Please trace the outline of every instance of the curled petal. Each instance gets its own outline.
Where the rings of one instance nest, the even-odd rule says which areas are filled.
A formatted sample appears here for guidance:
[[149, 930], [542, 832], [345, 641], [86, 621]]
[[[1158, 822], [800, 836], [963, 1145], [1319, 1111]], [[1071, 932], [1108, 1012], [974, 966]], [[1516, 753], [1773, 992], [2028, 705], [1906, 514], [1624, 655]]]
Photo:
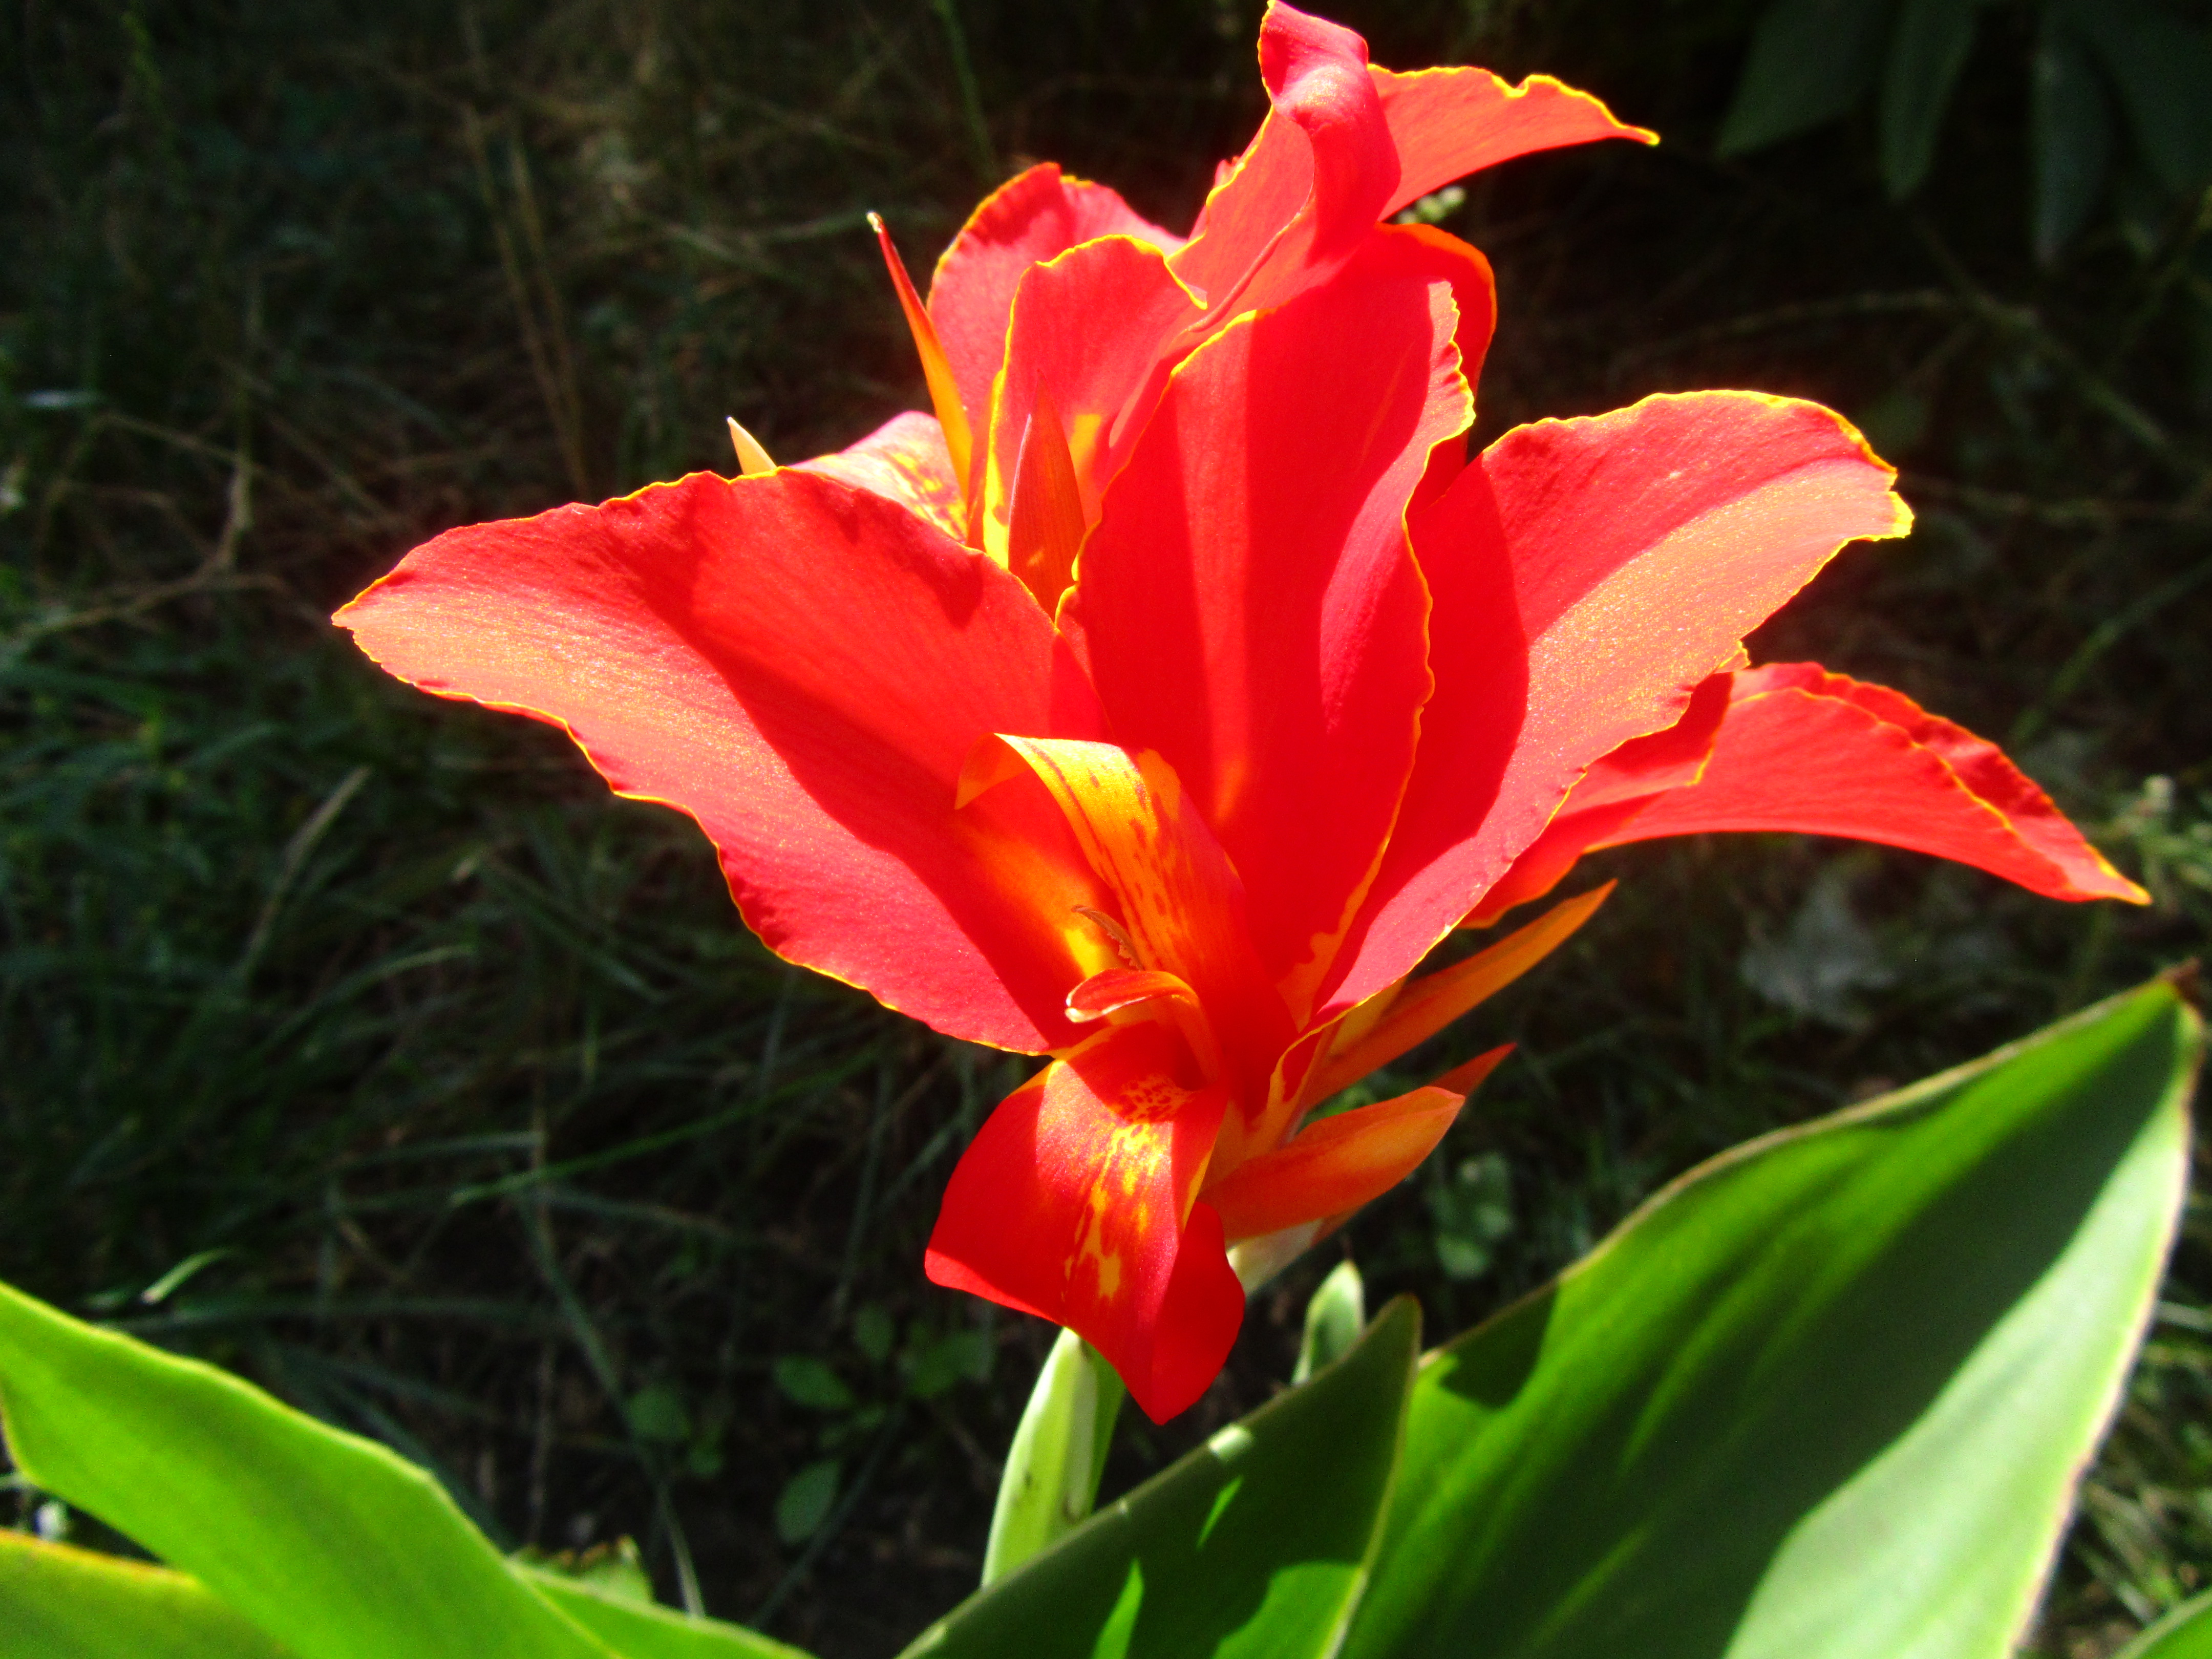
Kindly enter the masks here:
[[1126, 236], [1169, 252], [1181, 246], [1181, 239], [1142, 218], [1111, 188], [1064, 175], [1054, 163], [1042, 163], [1014, 177], [981, 204], [937, 263], [927, 307], [947, 356], [962, 403], [980, 436], [988, 422], [993, 384], [1006, 357], [1008, 321], [1018, 286], [1030, 268], [1102, 236]]
[[1781, 664], [1737, 673], [1710, 761], [1695, 783], [1668, 791], [1596, 844], [1609, 845], [1710, 830], [1791, 830], [1845, 836], [1926, 853], [1977, 866], [2047, 896], [2069, 900], [2112, 898], [2146, 903], [2143, 890], [2116, 872], [2035, 785], [1992, 744], [1892, 690], [1829, 673], [1814, 664]]
[[1248, 1160], [1205, 1188], [1205, 1199], [1220, 1213], [1224, 1234], [1231, 1241], [1269, 1234], [1310, 1221], [1346, 1214], [1389, 1190], [1426, 1158], [1455, 1120], [1466, 1096], [1431, 1085], [1382, 1103], [1337, 1114], [1312, 1123], [1284, 1146]]
[[1130, 1009], [1157, 1001], [1173, 1000], [1196, 1007], [1196, 1000], [1189, 987], [1175, 975], [1155, 970], [1115, 969], [1093, 975], [1070, 992], [1066, 1000], [1071, 1018], [1082, 1022], [1107, 1018]]
[[1255, 140], [1211, 192], [1193, 237], [1170, 260], [1178, 276], [1206, 295], [1209, 307], [1219, 314], [1276, 305], [1329, 275], [1378, 220], [1399, 184], [1400, 168], [1378, 90], [1369, 73], [1365, 42], [1354, 33], [1274, 1], [1262, 21], [1260, 44], [1261, 71], [1273, 108]]
[[1192, 1088], [1172, 1036], [1156, 1024], [1113, 1027], [1085, 1042], [1000, 1103], [969, 1146], [951, 1179], [925, 1260], [929, 1279], [1073, 1328], [1113, 1364], [1146, 1414], [1161, 1422], [1188, 1407], [1218, 1373], [1242, 1320], [1243, 1294], [1227, 1262], [1218, 1215], [1197, 1198], [1224, 1105], [1220, 1090]]
[[1911, 515], [1890, 489], [1894, 475], [1840, 417], [1814, 404], [1749, 392], [1658, 396], [1606, 416], [1540, 422], [1506, 433], [1412, 520], [1414, 546], [1431, 591], [1437, 691], [1424, 711], [1419, 755], [1370, 907], [1354, 927], [1328, 1007], [1348, 1006], [1406, 971], [1470, 909], [1549, 823], [1583, 772], [1625, 743], [1674, 725], [1701, 682], [1739, 659], [1741, 641], [1850, 539], [1903, 534]]
[[852, 983], [950, 1033], [1015, 1048], [1055, 1048], [1076, 1040], [1061, 1004], [1067, 987], [1114, 960], [1072, 907], [1110, 903], [1050, 802], [1008, 794], [956, 814], [955, 783], [976, 734], [998, 728], [1089, 732], [1098, 720], [1046, 619], [1014, 579], [884, 497], [805, 471], [732, 481], [702, 474], [603, 505], [454, 530], [417, 550], [337, 617], [381, 666], [419, 687], [562, 725], [618, 793], [675, 805], [707, 830], [746, 921], [781, 955]]

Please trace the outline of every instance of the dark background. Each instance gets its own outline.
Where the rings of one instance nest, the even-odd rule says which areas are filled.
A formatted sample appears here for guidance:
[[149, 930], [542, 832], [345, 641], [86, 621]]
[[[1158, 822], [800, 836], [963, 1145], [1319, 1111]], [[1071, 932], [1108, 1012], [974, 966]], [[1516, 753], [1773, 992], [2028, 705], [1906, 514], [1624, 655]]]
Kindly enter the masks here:
[[[730, 463], [721, 418], [734, 413], [784, 459], [842, 446], [922, 392], [862, 216], [880, 209], [921, 270], [984, 189], [1032, 158], [1055, 158], [1179, 229], [1261, 115], [1253, 4], [915, 0], [20, 3], [0, 26], [0, 1275], [70, 1309], [207, 1356], [431, 1465], [502, 1544], [562, 1549], [635, 1537], [659, 1589], [837, 1656], [887, 1653], [972, 1585], [1002, 1449], [1049, 1333], [923, 1284], [920, 1247], [960, 1146], [1026, 1063], [949, 1042], [775, 962], [745, 934], [689, 823], [608, 795], [556, 734], [400, 689], [332, 633], [328, 611], [436, 530]], [[1623, 890], [1567, 951], [1404, 1066], [1404, 1084], [1507, 1037], [1522, 1045], [1424, 1170], [1347, 1230], [1373, 1296], [1416, 1290], [1435, 1334], [1455, 1332], [1574, 1258], [1657, 1183], [1721, 1146], [1967, 1057], [2197, 950], [2212, 909], [2212, 270], [2197, 134], [2115, 45], [2100, 63], [2105, 125], [2060, 123], [2033, 93], [2067, 23], [2058, 4], [1987, 4], [1949, 92], [1837, 91], [1838, 118], [1742, 155], [1716, 155], [1762, 8], [1727, 0], [1346, 0], [1337, 10], [1393, 68], [1456, 61], [1559, 74], [1666, 137], [1516, 161], [1436, 209], [1496, 262], [1502, 310], [1476, 437], [1669, 389], [1735, 385], [1821, 398], [1864, 425], [1921, 516], [1911, 540], [1850, 551], [1752, 646], [1892, 684], [2006, 745], [2159, 901], [2148, 912], [2057, 906], [1927, 859], [1805, 840], [1741, 837], [1606, 855]], [[2039, 1650], [2096, 1656], [2212, 1572], [2212, 1263], [2198, 1207], [2118, 1432], [2091, 1479]], [[1229, 1374], [1168, 1431], [1127, 1420], [1109, 1488], [1127, 1484], [1279, 1383], [1325, 1250], [1258, 1302]], [[2129, 9], [2143, 62], [2192, 75], [2203, 7]], [[1932, 165], [1902, 190], [1884, 137], [1917, 107], [1935, 125]], [[2064, 167], [2091, 182], [2071, 233], [2036, 252]]]

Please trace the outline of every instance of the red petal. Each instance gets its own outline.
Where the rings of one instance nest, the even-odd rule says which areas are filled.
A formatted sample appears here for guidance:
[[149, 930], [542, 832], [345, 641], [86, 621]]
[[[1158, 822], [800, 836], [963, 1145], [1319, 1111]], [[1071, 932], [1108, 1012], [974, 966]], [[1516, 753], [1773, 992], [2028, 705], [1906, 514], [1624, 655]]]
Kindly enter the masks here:
[[[980, 440], [990, 417], [992, 385], [1006, 356], [1008, 319], [1018, 283], [1029, 268], [1101, 236], [1127, 236], [1171, 252], [1182, 240], [1138, 215], [1109, 187], [1063, 175], [1055, 163], [1042, 163], [1018, 174], [980, 204], [936, 264], [927, 307], [951, 363], [960, 396]], [[1062, 413], [1073, 417], [1073, 406], [1063, 401]]]
[[1387, 1102], [1337, 1114], [1312, 1123], [1283, 1147], [1249, 1160], [1205, 1189], [1206, 1199], [1220, 1214], [1225, 1237], [1231, 1241], [1275, 1232], [1309, 1221], [1346, 1214], [1386, 1192], [1418, 1166], [1443, 1136], [1463, 1103], [1464, 1095], [1430, 1086]]
[[1371, 70], [1400, 163], [1401, 181], [1382, 213], [1390, 215], [1457, 179], [1528, 153], [1613, 137], [1656, 144], [1658, 135], [1618, 121], [1598, 99], [1545, 76], [1532, 76], [1516, 87], [1484, 70], [1465, 66], [1398, 74], [1377, 68]]
[[1414, 544], [1432, 594], [1436, 694], [1424, 712], [1420, 751], [1386, 860], [1328, 1006], [1346, 1006], [1407, 971], [1538, 836], [1582, 773], [1626, 741], [1674, 725], [1700, 681], [1735, 659], [1743, 639], [1851, 538], [1901, 534], [1911, 516], [1889, 489], [1893, 474], [1839, 416], [1813, 404], [1747, 392], [1658, 396], [1601, 417], [1539, 422], [1506, 434], [1413, 520]]
[[1194, 1202], [1224, 1106], [1219, 1090], [1194, 1091], [1179, 1077], [1174, 1041], [1159, 1025], [1116, 1026], [1088, 1040], [1001, 1103], [970, 1145], [951, 1177], [928, 1249], [925, 1268], [931, 1281], [1043, 1316], [1078, 1331], [1112, 1363], [1147, 1416], [1162, 1422], [1193, 1404], [1219, 1370], [1242, 1320], [1243, 1293], [1226, 1260], [1219, 1218], [1208, 1205]]
[[1604, 845], [1712, 830], [1790, 830], [1845, 836], [1926, 853], [1974, 866], [2048, 896], [2070, 900], [2114, 898], [2147, 903], [2143, 890], [2113, 870], [2037, 787], [1992, 744], [1887, 689], [1832, 675], [1814, 664], [1783, 664], [1738, 673], [1711, 758], [1698, 781], [1660, 795]]
[[1662, 791], [1694, 782], [1711, 757], [1731, 694], [1734, 675], [1724, 672], [1701, 683], [1680, 720], [1665, 731], [1631, 740], [1597, 762], [1571, 791], [1558, 814], [1482, 898], [1463, 925], [1486, 927], [1510, 909], [1549, 893], [1589, 848], [1610, 838]]
[[941, 426], [933, 416], [910, 410], [894, 416], [877, 430], [843, 451], [799, 463], [797, 470], [817, 472], [884, 497], [921, 516], [957, 541], [965, 532], [960, 482], [951, 465]]
[[1217, 313], [1278, 304], [1335, 268], [1380, 218], [1399, 183], [1399, 165], [1378, 90], [1369, 73], [1365, 42], [1352, 32], [1275, 1], [1263, 17], [1259, 46], [1262, 75], [1273, 107], [1252, 144], [1210, 195], [1193, 238], [1170, 261], [1178, 276], [1203, 292]]
[[382, 666], [426, 690], [534, 715], [565, 726], [619, 793], [665, 802], [694, 816], [716, 843], [734, 896], [752, 927], [781, 955], [851, 982], [950, 1033], [1017, 1048], [1056, 1048], [1075, 1040], [1061, 1005], [1068, 987], [1113, 961], [1068, 907], [1107, 902], [1050, 804], [1012, 793], [955, 814], [955, 783], [969, 748], [991, 729], [1095, 730], [1086, 689], [1061, 671], [1050, 624], [1013, 578], [882, 497], [811, 473], [787, 470], [735, 483], [702, 474], [612, 502], [453, 531], [414, 552], [337, 618]]
[[1063, 423], [1087, 521], [1095, 520], [1112, 441], [1142, 417], [1140, 410], [1118, 421], [1136, 394], [1153, 380], [1163, 353], [1204, 313], [1155, 247], [1120, 236], [1085, 243], [1024, 276], [1005, 333], [1007, 369], [994, 407], [985, 490], [984, 545], [1004, 562], [1020, 448], [1040, 392], [1048, 394]]
[[1466, 427], [1471, 404], [1451, 340], [1457, 317], [1431, 242], [1379, 235], [1338, 281], [1224, 331], [1181, 364], [1108, 495], [1082, 557], [1073, 608], [1087, 640], [1091, 669], [1121, 742], [1166, 756], [1242, 874], [1261, 958], [1301, 1011], [1389, 833], [1429, 689], [1423, 586], [1406, 548], [1403, 509], [1435, 447]]

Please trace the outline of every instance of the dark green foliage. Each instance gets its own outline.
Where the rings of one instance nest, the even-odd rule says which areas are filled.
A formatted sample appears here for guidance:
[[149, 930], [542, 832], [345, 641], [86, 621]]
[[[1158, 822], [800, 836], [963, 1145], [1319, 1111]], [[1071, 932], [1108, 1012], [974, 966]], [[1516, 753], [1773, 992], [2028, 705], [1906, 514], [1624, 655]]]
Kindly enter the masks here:
[[[0, 15], [0, 1279], [212, 1358], [430, 1464], [501, 1540], [564, 1547], [635, 1534], [661, 1589], [837, 1654], [888, 1651], [973, 1584], [997, 1469], [1044, 1334], [921, 1285], [919, 1249], [958, 1146], [1025, 1063], [949, 1045], [775, 962], [743, 934], [696, 831], [660, 808], [613, 802], [556, 734], [405, 692], [367, 667], [321, 619], [416, 540], [444, 526], [728, 463], [721, 416], [736, 414], [781, 458], [838, 446], [922, 396], [860, 215], [883, 210], [919, 273], [979, 193], [978, 167], [1055, 157], [1179, 228], [1259, 116], [1249, 0], [1043, 8], [1008, 0], [583, 0], [567, 5], [97, 3]], [[1892, 35], [1836, 61], [1851, 126], [1724, 127], [1762, 12], [1749, 3], [1345, 3], [1394, 66], [1470, 58], [1586, 84], [1668, 142], [1528, 160], [1437, 210], [1497, 263], [1502, 313], [1477, 433], [1696, 385], [1747, 385], [1832, 402], [1902, 465], [1920, 525], [1909, 543], [1850, 553], [1753, 647], [1891, 683], [2012, 747], [2160, 898], [2149, 914], [2057, 907], [1912, 857], [1752, 839], [1610, 854], [1623, 891], [1562, 957], [1405, 1065], [1400, 1085], [1507, 1037], [1522, 1045], [1433, 1164], [1350, 1231], [1374, 1303], [1411, 1288], [1446, 1335], [1563, 1266], [1663, 1179], [1735, 1140], [1976, 1054], [2200, 947], [2212, 912], [2212, 274], [2198, 199], [2179, 197], [2201, 137], [2182, 38], [2136, 59], [2071, 9], [1984, 9], [1910, 210], [1887, 202], [1873, 105]], [[2212, 1573], [2212, 1237], [2199, 1211], [2061, 1580], [2049, 1652], [2099, 1654]], [[1322, 1253], [1258, 1302], [1231, 1374], [1182, 1425], [1125, 1430], [1108, 1496], [1250, 1407], [1289, 1373]], [[778, 1538], [777, 1499], [826, 1464], [831, 1492], [799, 1542]], [[836, 1380], [850, 1406], [799, 1399], [777, 1376]], [[2063, 48], [2073, 105], [2027, 73]], [[2195, 40], [2203, 13], [2143, 5]]]

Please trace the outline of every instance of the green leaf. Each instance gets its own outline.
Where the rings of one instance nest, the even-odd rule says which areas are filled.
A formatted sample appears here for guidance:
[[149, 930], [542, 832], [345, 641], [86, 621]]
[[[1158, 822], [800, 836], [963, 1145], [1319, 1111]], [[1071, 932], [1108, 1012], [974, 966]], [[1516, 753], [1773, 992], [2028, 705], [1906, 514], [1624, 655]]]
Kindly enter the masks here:
[[1085, 1522], [1061, 1541], [954, 1610], [906, 1650], [910, 1659], [1305, 1659], [1333, 1653], [1365, 1580], [1401, 1442], [1407, 1394], [1418, 1350], [1419, 1310], [1403, 1297], [1386, 1307], [1353, 1351], [1306, 1385], [1288, 1390]]
[[917, 1398], [928, 1399], [942, 1394], [963, 1380], [980, 1382], [988, 1378], [994, 1348], [987, 1333], [975, 1329], [961, 1329], [925, 1340], [913, 1338], [905, 1358], [907, 1390]]
[[1382, 1552], [1346, 1651], [1366, 1658], [1480, 1651], [1486, 1659], [1895, 1659], [2008, 1653], [2028, 1617], [2083, 1468], [2118, 1398], [2175, 1224], [2187, 1174], [2187, 1100], [2202, 1042], [2199, 1021], [2170, 984], [2156, 981], [1985, 1059], [1891, 1097], [1748, 1144], [1705, 1165], [1658, 1195], [1567, 1274], [1434, 1355], [1415, 1389], [1406, 1456]]
[[1292, 1383], [1303, 1383], [1352, 1347], [1365, 1322], [1364, 1282], [1356, 1265], [1347, 1257], [1329, 1273], [1308, 1302], [1299, 1354], [1292, 1374]]
[[649, 1384], [633, 1394], [624, 1409], [632, 1431], [642, 1440], [662, 1444], [683, 1444], [691, 1437], [690, 1416], [680, 1390], [665, 1382]]
[[810, 1356], [782, 1356], [774, 1361], [773, 1376], [779, 1389], [794, 1402], [809, 1408], [836, 1412], [849, 1411], [857, 1402], [851, 1390], [824, 1361]]
[[787, 1544], [796, 1545], [812, 1536], [823, 1525], [836, 1498], [841, 1468], [836, 1459], [823, 1459], [806, 1466], [787, 1481], [776, 1502], [773, 1521], [778, 1536]]
[[1874, 84], [1894, 0], [1775, 0], [1759, 21], [1747, 64], [1717, 141], [1718, 153], [1724, 156], [1748, 154], [1833, 121], [1848, 112]]
[[2097, 70], [2079, 35], [2068, 23], [2063, 8], [2054, 6], [2045, 12], [2033, 67], [2032, 131], [2034, 161], [2033, 242], [2038, 259], [2049, 264], [2079, 231], [2094, 206], [2110, 164], [2113, 134], [2106, 97]]
[[1902, 201], [1919, 187], [1930, 167], [1941, 125], [1972, 41], [1978, 0], [1903, 0], [1885, 63], [1880, 109], [1880, 152], [1884, 183], [1892, 199]]
[[193, 1577], [167, 1570], [0, 1529], [0, 1648], [15, 1659], [287, 1659], [287, 1650], [213, 1595]]
[[593, 1587], [587, 1582], [533, 1566], [517, 1570], [544, 1596], [626, 1659], [807, 1659], [803, 1651], [733, 1623], [684, 1614], [649, 1602], [641, 1602]]
[[890, 1316], [879, 1304], [867, 1304], [860, 1308], [854, 1317], [853, 1332], [855, 1345], [872, 1364], [880, 1365], [889, 1358], [896, 1340], [896, 1329]]
[[2212, 179], [2212, 33], [2136, 0], [2072, 0], [2065, 6], [2069, 20], [2093, 46], [2118, 89], [2120, 105], [2139, 149], [2164, 189], [2178, 197], [2193, 194]]
[[79, 1322], [9, 1287], [0, 1285], [0, 1424], [17, 1466], [33, 1484], [96, 1516], [200, 1583], [255, 1626], [306, 1659], [606, 1659], [610, 1650], [524, 1583], [430, 1476], [378, 1444], [321, 1425], [219, 1370]]
[[2207, 1591], [2177, 1607], [2142, 1632], [2113, 1659], [2212, 1659], [2212, 1591]]
[[981, 1583], [988, 1587], [1066, 1534], [1091, 1513], [1116, 1416], [1127, 1392], [1117, 1373], [1073, 1330], [1062, 1330], [1050, 1350], [1009, 1447], [987, 1543]]

